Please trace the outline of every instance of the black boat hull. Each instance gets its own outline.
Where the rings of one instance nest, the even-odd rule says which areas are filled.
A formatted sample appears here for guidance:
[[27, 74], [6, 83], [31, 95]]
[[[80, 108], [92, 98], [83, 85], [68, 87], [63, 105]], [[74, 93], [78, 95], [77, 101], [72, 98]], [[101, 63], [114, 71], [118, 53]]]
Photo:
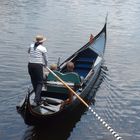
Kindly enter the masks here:
[[[103, 56], [105, 48], [106, 40], [106, 22], [103, 28], [99, 34], [92, 40], [91, 40], [84, 46], [75, 53], [61, 64], [60, 67], [62, 70], [66, 62], [71, 61], [76, 61], [77, 64], [79, 59], [79, 58], [85, 56], [87, 57], [89, 52], [89, 56], [95, 55], [96, 56], [96, 60], [91, 67], [91, 68], [87, 73], [87, 70], [83, 69], [83, 70], [78, 68], [75, 70], [85, 77], [82, 87], [82, 91], [80, 92], [79, 96], [88, 103], [95, 93], [90, 91], [94, 88], [95, 84], [96, 83], [101, 71], [101, 67], [103, 62]], [[73, 117], [78, 115], [77, 114], [86, 110], [86, 108], [81, 101], [77, 98], [70, 104], [64, 107], [64, 108], [57, 112], [47, 115], [39, 114], [33, 111], [33, 110], [30, 104], [30, 95], [33, 93], [29, 92], [28, 92], [24, 100], [21, 104], [17, 106], [17, 110], [24, 120], [25, 123], [29, 125], [47, 125], [55, 123], [59, 121], [60, 122], [64, 120], [70, 120], [72, 116]], [[86, 66], [88, 65], [83, 64]]]
[[[30, 107], [28, 103], [28, 97], [27, 95], [23, 106], [21, 107], [17, 107], [18, 112], [22, 117], [23, 118], [25, 123], [29, 125], [42, 125], [46, 124], [48, 125], [54, 123], [54, 124], [59, 121], [59, 122], [63, 122], [64, 120], [68, 120], [68, 121], [72, 118], [70, 117], [75, 117], [78, 115], [76, 114], [81, 114], [81, 112], [83, 112], [88, 108], [86, 107], [77, 99], [69, 106], [65, 107], [62, 111], [59, 112], [48, 116], [38, 115], [34, 114], [34, 112], [30, 112]], [[93, 75], [88, 82], [88, 85], [87, 83], [86, 87], [80, 96], [80, 97], [88, 103], [90, 103], [90, 101], [94, 96], [95, 93], [91, 93], [91, 91], [93, 88], [100, 74], [101, 69], [101, 65], [100, 65], [97, 70], [96, 74]], [[89, 97], [90, 95], [90, 99]]]

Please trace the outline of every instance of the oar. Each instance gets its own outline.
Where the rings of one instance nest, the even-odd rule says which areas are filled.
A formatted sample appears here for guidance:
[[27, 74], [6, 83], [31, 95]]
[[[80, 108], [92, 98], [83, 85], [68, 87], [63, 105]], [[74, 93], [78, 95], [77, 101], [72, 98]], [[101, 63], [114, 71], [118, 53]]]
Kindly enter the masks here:
[[69, 89], [83, 104], [88, 108], [89, 108], [89, 109], [101, 123], [107, 128], [116, 139], [117, 140], [123, 140], [123, 138], [119, 136], [119, 134], [118, 133], [114, 131], [115, 130], [111, 128], [98, 114], [84, 101], [75, 91], [71, 88], [58, 76], [51, 70], [47, 67], [46, 67], [50, 73], [52, 73], [59, 81], [63, 83], [63, 85]]
[[50, 68], [46, 67], [50, 73], [51, 72], [60, 82], [62, 82], [64, 86], [68, 88], [79, 100], [87, 107], [89, 108], [89, 106], [77, 93], [71, 88], [58, 76], [53, 72]]

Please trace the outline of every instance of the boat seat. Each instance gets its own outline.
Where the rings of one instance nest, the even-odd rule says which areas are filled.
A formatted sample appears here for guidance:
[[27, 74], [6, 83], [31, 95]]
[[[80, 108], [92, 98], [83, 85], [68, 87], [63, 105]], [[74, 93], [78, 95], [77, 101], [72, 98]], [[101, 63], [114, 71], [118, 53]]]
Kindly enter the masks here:
[[[81, 82], [80, 76], [76, 73], [74, 72], [69, 72], [64, 74], [58, 71], [54, 71], [55, 74], [59, 77], [69, 86], [73, 89], [74, 89], [78, 86], [80, 86]], [[68, 89], [55, 77], [52, 73], [49, 73], [47, 80], [47, 91], [50, 92], [64, 93], [68, 93]]]
[[92, 65], [93, 64], [89, 64], [85, 63], [87, 64], [78, 64], [77, 63], [76, 68], [88, 69], [91, 69]]
[[[58, 71], [54, 71], [54, 73], [64, 81], [66, 82], [70, 82], [76, 84], [80, 84], [81, 80], [80, 82], [80, 78], [78, 74], [74, 72], [72, 72], [64, 73], [64, 74]], [[51, 73], [49, 73], [47, 80], [48, 81], [60, 81]]]
[[91, 57], [81, 57], [77, 59], [78, 62], [87, 63], [93, 63], [95, 60], [95, 58]]

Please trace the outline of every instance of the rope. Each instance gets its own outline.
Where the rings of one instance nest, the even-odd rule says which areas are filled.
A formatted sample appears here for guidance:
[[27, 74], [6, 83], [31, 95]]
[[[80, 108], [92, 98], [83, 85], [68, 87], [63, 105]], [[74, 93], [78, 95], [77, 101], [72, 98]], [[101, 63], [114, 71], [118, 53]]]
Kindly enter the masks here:
[[119, 134], [118, 133], [113, 130], [115, 129], [110, 128], [112, 127], [108, 125], [96, 112], [90, 107], [89, 108], [89, 109], [95, 116], [105, 127], [106, 128], [107, 128], [116, 139], [117, 140], [123, 140], [123, 138], [119, 136]]

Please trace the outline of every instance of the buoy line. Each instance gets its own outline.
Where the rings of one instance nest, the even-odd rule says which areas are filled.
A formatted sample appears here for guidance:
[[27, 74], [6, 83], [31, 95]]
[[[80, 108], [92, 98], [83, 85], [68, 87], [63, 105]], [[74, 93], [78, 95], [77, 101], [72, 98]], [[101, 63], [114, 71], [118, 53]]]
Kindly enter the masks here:
[[115, 129], [112, 129], [110, 125], [105, 122], [91, 107], [89, 107], [89, 109], [94, 115], [105, 127], [106, 128], [107, 128], [116, 139], [117, 140], [124, 140], [121, 136], [120, 137], [118, 133], [113, 130]]

